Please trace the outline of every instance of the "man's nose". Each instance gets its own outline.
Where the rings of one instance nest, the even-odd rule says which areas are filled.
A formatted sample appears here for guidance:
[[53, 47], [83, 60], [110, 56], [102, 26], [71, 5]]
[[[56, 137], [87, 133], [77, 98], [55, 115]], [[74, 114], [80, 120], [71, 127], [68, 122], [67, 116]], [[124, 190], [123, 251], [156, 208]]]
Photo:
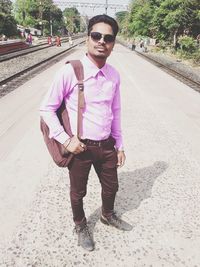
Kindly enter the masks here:
[[99, 41], [101, 43], [105, 43], [104, 38], [104, 37], [103, 35]]

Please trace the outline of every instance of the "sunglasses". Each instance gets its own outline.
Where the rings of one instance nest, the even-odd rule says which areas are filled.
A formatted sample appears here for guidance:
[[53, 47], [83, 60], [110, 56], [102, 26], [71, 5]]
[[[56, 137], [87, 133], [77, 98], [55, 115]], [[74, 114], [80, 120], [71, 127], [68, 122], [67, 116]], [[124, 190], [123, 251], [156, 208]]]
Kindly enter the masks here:
[[98, 32], [91, 32], [90, 35], [93, 41], [97, 42], [98, 41], [102, 39], [103, 37], [104, 42], [107, 43], [111, 43], [115, 41], [115, 36], [110, 34], [102, 34]]

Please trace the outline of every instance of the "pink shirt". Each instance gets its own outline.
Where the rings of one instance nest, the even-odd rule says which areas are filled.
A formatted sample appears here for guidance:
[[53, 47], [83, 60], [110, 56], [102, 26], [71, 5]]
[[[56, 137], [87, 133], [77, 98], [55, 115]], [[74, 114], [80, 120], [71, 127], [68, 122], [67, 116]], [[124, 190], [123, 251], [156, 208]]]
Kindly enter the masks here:
[[[84, 68], [84, 85], [85, 107], [83, 114], [83, 120], [82, 139], [102, 140], [108, 138], [110, 134], [116, 139], [116, 148], [123, 149], [123, 146], [121, 130], [120, 113], [121, 109], [120, 102], [120, 78], [118, 73], [112, 66], [107, 63], [100, 69], [85, 55], [81, 61]], [[59, 142], [63, 144], [69, 137], [60, 124], [55, 112], [59, 107], [64, 97], [69, 116], [72, 133], [76, 136], [77, 130], [77, 108], [78, 90], [77, 81], [71, 64], [66, 64], [57, 74], [53, 83], [42, 103], [40, 109], [40, 114], [49, 127], [50, 131], [50, 138], [54, 138]]]

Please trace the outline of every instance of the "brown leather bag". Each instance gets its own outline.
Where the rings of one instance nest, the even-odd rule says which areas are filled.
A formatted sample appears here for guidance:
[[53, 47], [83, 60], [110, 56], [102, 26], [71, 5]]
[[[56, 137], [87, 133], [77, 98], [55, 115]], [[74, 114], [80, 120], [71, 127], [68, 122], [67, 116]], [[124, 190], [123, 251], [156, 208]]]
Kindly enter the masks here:
[[[53, 138], [49, 138], [49, 129], [47, 125], [41, 117], [40, 123], [40, 127], [43, 134], [44, 140], [48, 149], [49, 152], [55, 163], [60, 167], [67, 167], [74, 155], [73, 153], [67, 153], [63, 145], [57, 141]], [[69, 63], [73, 66], [76, 77], [78, 81], [78, 105], [77, 128], [77, 136], [79, 137], [81, 136], [82, 128], [82, 111], [85, 105], [84, 96], [84, 87], [83, 83], [84, 75], [83, 68], [82, 64], [80, 60], [72, 60], [65, 63]], [[56, 113], [60, 122], [67, 134], [71, 137], [73, 136], [70, 125], [69, 120], [68, 113], [66, 108], [64, 98], [61, 105], [58, 109]]]

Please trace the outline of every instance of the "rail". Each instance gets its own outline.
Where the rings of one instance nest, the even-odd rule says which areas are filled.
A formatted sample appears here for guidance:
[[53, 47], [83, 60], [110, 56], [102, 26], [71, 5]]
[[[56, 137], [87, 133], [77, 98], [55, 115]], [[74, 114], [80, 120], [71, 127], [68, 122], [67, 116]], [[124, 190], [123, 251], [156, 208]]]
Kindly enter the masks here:
[[[60, 52], [56, 53], [56, 54], [45, 59], [35, 64], [31, 65], [31, 66], [8, 77], [7, 78], [0, 81], [0, 97], [2, 97], [7, 94], [11, 91], [15, 89], [20, 85], [18, 84], [23, 84], [26, 79], [24, 79], [24, 75], [29, 74], [30, 72], [35, 70], [39, 72], [44, 69], [45, 66], [48, 67], [53, 64], [57, 62], [62, 56], [71, 51], [77, 46], [81, 44], [85, 43], [85, 40], [80, 40], [82, 41], [78, 42], [72, 46]], [[38, 69], [40, 67], [43, 69]], [[8, 85], [9, 83], [9, 87]]]
[[[16, 50], [5, 53], [5, 51], [2, 55], [0, 52], [0, 62], [6, 61], [11, 59], [14, 58], [20, 57], [20, 56], [35, 52], [44, 49], [49, 48], [49, 46], [47, 43], [47, 41], [41, 43], [30, 47], [30, 46], [23, 42], [20, 42], [12, 43], [13, 47], [15, 47]], [[75, 40], [81, 37], [85, 36], [85, 34], [80, 34], [78, 35], [74, 36], [73, 35], [72, 40]], [[65, 37], [67, 38], [62, 38], [62, 43], [65, 43], [69, 41], [69, 37]], [[22, 43], [26, 46], [22, 46], [18, 43]], [[12, 44], [7, 44], [7, 46], [11, 45]], [[19, 44], [19, 50], [17, 47]]]

